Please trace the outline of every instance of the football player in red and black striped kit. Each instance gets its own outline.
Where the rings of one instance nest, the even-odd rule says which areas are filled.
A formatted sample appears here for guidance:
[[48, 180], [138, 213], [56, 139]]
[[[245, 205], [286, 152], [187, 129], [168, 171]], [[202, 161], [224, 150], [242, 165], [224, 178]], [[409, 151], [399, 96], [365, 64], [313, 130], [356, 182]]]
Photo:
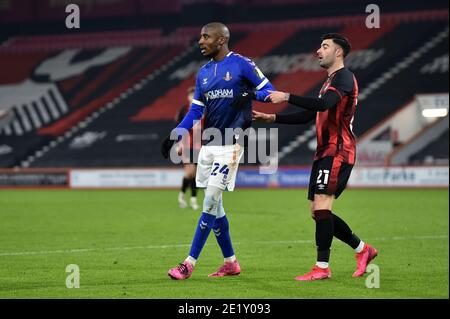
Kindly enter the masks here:
[[358, 85], [354, 74], [344, 66], [344, 60], [351, 48], [349, 41], [342, 35], [335, 33], [330, 33], [322, 36], [322, 41], [317, 53], [320, 66], [327, 70], [328, 76], [321, 89], [318, 98], [304, 97], [274, 90], [267, 98], [274, 103], [288, 102], [305, 110], [288, 114], [269, 114], [253, 111], [253, 120], [270, 123], [297, 124], [306, 124], [315, 119], [316, 123], [317, 147], [310, 177], [308, 198], [311, 202], [311, 213], [316, 225], [315, 237], [317, 248], [317, 261], [312, 270], [304, 275], [294, 278], [298, 281], [325, 279], [332, 277], [329, 266], [330, 248], [334, 236], [351, 246], [356, 252], [357, 268], [352, 277], [358, 277], [363, 275], [369, 262], [377, 256], [377, 250], [357, 237], [352, 231], [345, 221], [332, 212], [332, 204], [334, 199], [339, 197], [345, 188], [355, 162], [356, 152], [356, 143], [352, 128], [352, 123], [357, 104], [358, 92]]

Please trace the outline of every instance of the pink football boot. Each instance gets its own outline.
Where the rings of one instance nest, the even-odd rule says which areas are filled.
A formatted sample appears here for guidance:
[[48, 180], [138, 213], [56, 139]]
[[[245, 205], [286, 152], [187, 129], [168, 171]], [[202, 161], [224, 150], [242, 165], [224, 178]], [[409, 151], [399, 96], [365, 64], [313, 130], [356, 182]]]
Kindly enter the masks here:
[[302, 281], [309, 281], [326, 279], [331, 278], [331, 272], [328, 266], [326, 269], [321, 268], [316, 265], [315, 265], [312, 270], [304, 275], [295, 277], [295, 280]]
[[241, 271], [239, 263], [238, 263], [236, 259], [234, 262], [225, 262], [217, 271], [213, 273], [208, 275], [208, 277], [221, 277], [226, 276], [239, 275]]
[[357, 261], [357, 268], [355, 272], [353, 273], [352, 277], [357, 277], [361, 276], [366, 272], [366, 268], [369, 263], [376, 257], [378, 253], [376, 249], [368, 244], [366, 242], [363, 249], [360, 253], [356, 253], [355, 257]]
[[173, 268], [168, 271], [168, 276], [175, 280], [183, 280], [188, 279], [191, 275], [193, 271], [193, 267], [189, 262], [185, 261], [184, 262], [179, 264], [178, 266]]

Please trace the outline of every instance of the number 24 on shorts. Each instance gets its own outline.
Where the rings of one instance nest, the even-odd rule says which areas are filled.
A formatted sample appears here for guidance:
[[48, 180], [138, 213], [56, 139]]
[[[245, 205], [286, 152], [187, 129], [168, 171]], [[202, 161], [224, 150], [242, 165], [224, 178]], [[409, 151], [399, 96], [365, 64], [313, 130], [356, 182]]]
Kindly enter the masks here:
[[211, 173], [211, 176], [215, 176], [219, 173], [223, 174], [224, 176], [228, 175], [229, 171], [228, 165], [223, 165], [219, 170], [220, 164], [218, 163], [214, 163], [213, 165], [214, 167]]

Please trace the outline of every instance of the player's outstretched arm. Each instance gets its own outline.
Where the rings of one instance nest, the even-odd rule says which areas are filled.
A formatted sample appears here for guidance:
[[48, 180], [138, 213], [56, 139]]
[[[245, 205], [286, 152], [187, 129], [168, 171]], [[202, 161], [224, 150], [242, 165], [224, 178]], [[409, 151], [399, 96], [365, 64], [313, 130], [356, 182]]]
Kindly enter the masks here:
[[319, 98], [313, 98], [300, 96], [284, 92], [276, 91], [269, 91], [270, 93], [266, 98], [274, 103], [278, 103], [287, 102], [290, 104], [312, 111], [317, 111], [321, 112], [326, 110], [336, 105], [340, 101], [341, 97], [334, 91], [328, 90], [323, 97]]
[[275, 91], [269, 90], [269, 94], [265, 97], [265, 100], [276, 104], [284, 102], [288, 102], [289, 96], [291, 94], [279, 91]]
[[252, 113], [252, 120], [256, 122], [270, 123], [274, 123], [276, 115], [274, 114], [269, 114], [260, 112], [253, 110]]
[[315, 119], [316, 117], [317, 112], [316, 111], [304, 110], [305, 111], [301, 111], [292, 113], [277, 113], [275, 116], [275, 123], [284, 124], [305, 124], [309, 123]]
[[303, 111], [291, 113], [287, 113], [269, 114], [256, 111], [252, 110], [252, 120], [256, 122], [270, 123], [289, 124], [304, 124], [308, 123], [312, 121], [316, 118], [316, 111]]

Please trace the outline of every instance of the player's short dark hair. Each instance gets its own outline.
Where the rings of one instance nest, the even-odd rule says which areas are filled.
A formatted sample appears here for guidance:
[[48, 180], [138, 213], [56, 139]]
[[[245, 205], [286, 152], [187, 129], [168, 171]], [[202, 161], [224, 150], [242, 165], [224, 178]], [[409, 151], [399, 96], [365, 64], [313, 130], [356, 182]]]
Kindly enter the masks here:
[[343, 50], [344, 52], [344, 57], [346, 57], [350, 51], [351, 49], [351, 45], [347, 38], [337, 33], [328, 33], [321, 36], [321, 40], [332, 39], [334, 43], [338, 44]]

